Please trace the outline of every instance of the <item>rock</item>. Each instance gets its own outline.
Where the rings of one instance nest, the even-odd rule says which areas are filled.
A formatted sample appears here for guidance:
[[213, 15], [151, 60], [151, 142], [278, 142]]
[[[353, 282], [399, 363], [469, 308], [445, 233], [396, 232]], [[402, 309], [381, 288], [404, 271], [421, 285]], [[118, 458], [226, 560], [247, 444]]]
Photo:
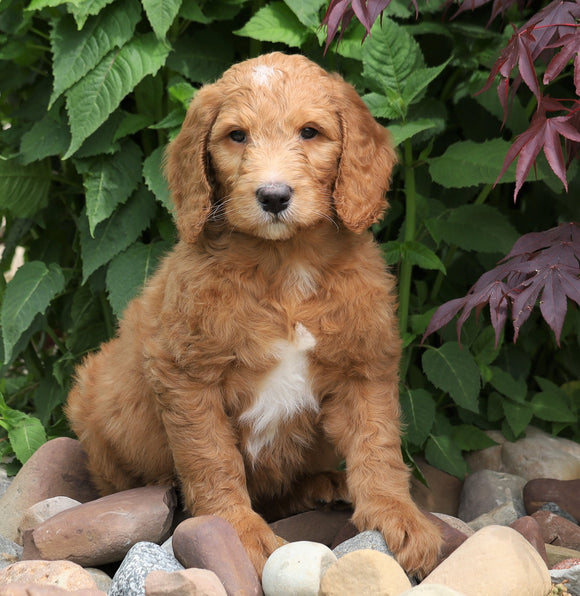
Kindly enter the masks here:
[[542, 505], [537, 511], [547, 511], [555, 514], [566, 519], [572, 523], [578, 524], [578, 521], [574, 517], [564, 510], [557, 504], [553, 502], [547, 502]]
[[236, 532], [230, 524], [225, 520], [216, 516], [200, 516], [186, 519], [175, 529], [172, 540], [175, 557], [187, 568], [195, 567], [211, 570], [219, 577], [228, 594], [244, 593], [249, 596], [262, 594], [262, 588], [256, 572]]
[[22, 544], [22, 536], [25, 531], [36, 527], [56, 514], [81, 504], [79, 501], [63, 496], [56, 496], [36, 503], [24, 511], [18, 530], [17, 539], [17, 544]]
[[573, 559], [580, 558], [580, 551], [571, 549], [549, 544], [545, 544], [546, 551], [548, 559], [548, 567], [551, 568], [561, 562], [567, 559]]
[[365, 549], [368, 549], [380, 552], [394, 558], [394, 554], [389, 549], [381, 532], [374, 530], [370, 530], [361, 532], [340, 544], [335, 549], [334, 547], [333, 552], [338, 559], [352, 552]]
[[552, 582], [556, 584], [565, 583], [569, 593], [573, 596], [580, 596], [580, 559], [569, 559], [562, 562], [550, 570], [550, 575]]
[[20, 560], [22, 555], [22, 547], [14, 542], [0, 535], [0, 569], [4, 568]]
[[545, 545], [539, 524], [530, 516], [525, 516], [520, 518], [511, 524], [510, 525], [511, 528], [519, 532], [536, 550], [546, 564], [548, 566], [548, 560]]
[[159, 545], [149, 542], [139, 542], [130, 549], [113, 577], [108, 596], [143, 596], [145, 592], [145, 583], [147, 575], [151, 572], [157, 570], [171, 572], [183, 570], [183, 566], [173, 557], [169, 556]]
[[40, 561], [36, 560], [18, 562], [0, 570], [0, 585], [13, 584], [20, 584], [51, 585], [60, 587], [70, 591], [82, 589], [97, 589], [95, 581], [83, 568], [76, 564], [68, 561]]
[[552, 513], [545, 511], [537, 511], [532, 516], [539, 524], [544, 542], [549, 544], [566, 547], [571, 549], [580, 550], [580, 526], [571, 522], [564, 518]]
[[348, 540], [359, 534], [359, 530], [351, 521], [347, 521], [337, 533], [330, 547], [332, 551], [339, 545]]
[[461, 494], [457, 517], [464, 521], [469, 522], [486, 513], [502, 505], [509, 503], [513, 504], [513, 508], [519, 513], [518, 518], [526, 514], [523, 502], [523, 490], [526, 480], [520, 476], [488, 470], [480, 470], [468, 476], [465, 480]]
[[490, 525], [499, 525], [506, 526], [511, 524], [523, 515], [519, 509], [515, 509], [513, 503], [509, 502], [499, 506], [469, 522], [468, 525], [475, 531]]
[[279, 520], [273, 523], [269, 524], [274, 533], [288, 542], [303, 541], [317, 542], [325, 545], [329, 547], [331, 546], [338, 532], [350, 518], [352, 514], [351, 510], [340, 511], [329, 510], [331, 511], [316, 510], [318, 511], [310, 511]]
[[147, 576], [145, 582], [145, 596], [227, 596], [227, 593], [218, 577], [211, 571], [203, 569], [185, 569], [180, 571], [168, 572], [158, 570], [150, 572]]
[[469, 525], [458, 518], [448, 515], [440, 513], [433, 513], [432, 515], [438, 518], [456, 530], [468, 536], [473, 535], [474, 531]]
[[523, 491], [524, 501], [527, 513], [531, 515], [545, 504], [551, 502], [555, 503], [565, 511], [571, 515], [576, 521], [580, 521], [580, 478], [564, 481], [551, 478], [536, 478], [528, 482], [525, 486]]
[[423, 580], [422, 584], [441, 584], [471, 596], [489, 596], [492, 585], [494, 594], [524, 594], [528, 596], [546, 596], [551, 588], [550, 576], [547, 567], [538, 553], [518, 532], [510, 528], [501, 526], [489, 526], [480, 530], [470, 537], [431, 573]]
[[92, 568], [84, 568], [91, 576], [94, 580], [97, 586], [97, 588], [106, 594], [109, 590], [110, 586], [112, 582], [112, 578], [106, 573], [100, 569]]
[[176, 499], [174, 488], [159, 486], [148, 486], [116, 493], [59, 513], [32, 530], [25, 532], [23, 559], [69, 560], [84, 566], [96, 566], [121, 560], [133, 544], [144, 541], [160, 542], [167, 538], [170, 530]]
[[319, 594], [321, 596], [347, 596], [372, 594], [374, 596], [397, 596], [402, 592], [412, 587], [407, 575], [397, 562], [390, 556], [374, 550], [358, 550], [342, 556], [337, 562], [330, 566], [322, 578]]
[[320, 588], [320, 581], [329, 566], [337, 561], [337, 557], [328, 547], [323, 544], [312, 542], [300, 541], [287, 544], [274, 551], [267, 561], [263, 570], [262, 585], [265, 596], [285, 596], [289, 594], [296, 596], [317, 596]]
[[106, 596], [106, 593], [99, 590], [89, 589], [74, 590], [70, 591], [57, 586], [47, 585], [10, 584], [6, 586], [0, 586], [0, 596]]
[[482, 470], [492, 470], [500, 472], [505, 471], [502, 459], [502, 445], [507, 441], [500, 431], [493, 430], [489, 430], [484, 432], [493, 440], [497, 443], [497, 445], [487, 448], [466, 453], [465, 458], [469, 468], [474, 472]]
[[455, 477], [434, 467], [427, 463], [424, 459], [417, 457], [415, 463], [425, 478], [427, 486], [422, 482], [413, 476], [411, 479], [411, 492], [414, 502], [422, 509], [431, 512], [436, 512], [456, 516], [458, 511], [459, 503], [463, 482]]
[[83, 503], [100, 497], [91, 482], [86, 466], [86, 455], [79, 442], [71, 438], [61, 437], [47, 442], [39, 448], [20, 470], [0, 500], [0, 534], [13, 541], [17, 539], [17, 530], [24, 512], [35, 503], [54, 496], [66, 496]]
[[2, 465], [0, 465], [0, 498], [4, 495], [10, 485], [12, 481], [12, 478], [8, 476], [6, 468]]
[[[457, 548], [467, 540], [468, 534], [457, 529], [457, 524], [451, 525], [444, 520], [447, 519], [455, 519], [448, 515], [436, 514], [427, 514], [428, 518], [439, 528], [442, 538], [442, 544], [439, 559], [439, 563], [449, 556]], [[459, 520], [455, 520], [469, 529], [469, 534], [473, 533], [468, 526]]]
[[466, 595], [446, 586], [438, 584], [421, 584], [399, 595], [400, 596], [466, 596]]

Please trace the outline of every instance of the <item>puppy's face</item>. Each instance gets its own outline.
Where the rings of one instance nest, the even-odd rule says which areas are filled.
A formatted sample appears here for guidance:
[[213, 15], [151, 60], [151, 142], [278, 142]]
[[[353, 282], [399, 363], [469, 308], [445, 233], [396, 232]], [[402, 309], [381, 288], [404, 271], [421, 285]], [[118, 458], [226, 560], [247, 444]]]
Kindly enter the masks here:
[[242, 69], [232, 74], [232, 84], [227, 86], [219, 112], [211, 129], [208, 145], [210, 166], [215, 178], [214, 213], [223, 217], [231, 228], [252, 235], [272, 240], [289, 239], [296, 231], [335, 217], [332, 202], [333, 187], [337, 176], [342, 144], [341, 122], [331, 99], [330, 82], [322, 71], [312, 80], [307, 80], [309, 71], [298, 73], [272, 65], [258, 64], [250, 69]]

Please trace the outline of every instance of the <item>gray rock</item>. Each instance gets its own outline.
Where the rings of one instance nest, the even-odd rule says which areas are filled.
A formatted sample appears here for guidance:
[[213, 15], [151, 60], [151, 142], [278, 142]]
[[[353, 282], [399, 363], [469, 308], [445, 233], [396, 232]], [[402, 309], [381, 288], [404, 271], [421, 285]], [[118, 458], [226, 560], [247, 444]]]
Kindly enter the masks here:
[[562, 583], [566, 581], [566, 587], [570, 595], [575, 596], [580, 596], [580, 562], [579, 564], [573, 565], [566, 569], [550, 569], [550, 575], [552, 583], [557, 584]]
[[22, 547], [8, 539], [0, 535], [0, 569], [4, 568], [20, 560], [23, 551]]
[[468, 522], [469, 527], [476, 532], [482, 528], [493, 525], [504, 526], [508, 526], [513, 523], [518, 519], [523, 516], [519, 510], [516, 510], [513, 503], [506, 503], [493, 509], [487, 513], [482, 514], [472, 521]]
[[12, 478], [8, 476], [6, 469], [2, 464], [0, 467], [0, 497], [4, 494], [12, 482]]
[[472, 474], [465, 479], [459, 506], [458, 517], [464, 521], [469, 522], [482, 515], [487, 513], [496, 508], [507, 503], [512, 503], [514, 508], [518, 513], [518, 517], [526, 515], [523, 498], [523, 488], [526, 483], [525, 479], [516, 475], [488, 470], [481, 470]]
[[345, 555], [358, 550], [369, 549], [384, 553], [394, 558], [394, 554], [389, 549], [382, 534], [375, 530], [370, 530], [368, 531], [364, 531], [338, 545], [333, 551], [335, 555], [339, 559]]
[[576, 520], [573, 516], [563, 509], [557, 504], [553, 502], [548, 502], [540, 506], [538, 510], [543, 511], [547, 511], [553, 513], [570, 521], [573, 523], [578, 524], [578, 520]]
[[113, 578], [109, 591], [107, 596], [145, 596], [145, 580], [150, 571], [157, 570], [171, 572], [185, 569], [176, 559], [168, 554], [162, 547], [150, 542], [139, 542], [130, 549]]

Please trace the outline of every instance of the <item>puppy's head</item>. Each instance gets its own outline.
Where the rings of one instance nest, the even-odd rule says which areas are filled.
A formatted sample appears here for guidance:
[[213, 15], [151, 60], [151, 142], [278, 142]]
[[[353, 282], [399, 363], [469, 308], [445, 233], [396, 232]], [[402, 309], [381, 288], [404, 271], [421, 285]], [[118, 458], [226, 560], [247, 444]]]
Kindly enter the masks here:
[[238, 64], [229, 69], [217, 83], [203, 87], [194, 98], [181, 131], [168, 149], [167, 174], [177, 214], [177, 224], [181, 238], [193, 243], [209, 217], [222, 218], [229, 228], [266, 239], [277, 240], [290, 238], [299, 230], [326, 220], [340, 219], [346, 227], [354, 231], [362, 231], [379, 218], [386, 206], [385, 196], [395, 158], [387, 131], [374, 120], [355, 90], [337, 75], [329, 74], [306, 58], [273, 53]]

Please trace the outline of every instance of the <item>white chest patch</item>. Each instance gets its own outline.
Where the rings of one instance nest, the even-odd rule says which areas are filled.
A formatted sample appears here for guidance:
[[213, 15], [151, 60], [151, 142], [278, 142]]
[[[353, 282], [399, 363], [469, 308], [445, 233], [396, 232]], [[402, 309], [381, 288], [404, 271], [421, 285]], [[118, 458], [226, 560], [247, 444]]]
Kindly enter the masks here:
[[251, 435], [246, 445], [246, 449], [251, 458], [255, 461], [261, 449], [274, 441], [279, 425], [289, 420], [302, 411], [310, 410], [316, 412], [319, 408], [311, 390], [308, 374], [308, 353], [316, 344], [315, 337], [299, 322], [295, 328], [295, 335], [292, 341], [280, 341], [275, 344], [274, 351], [279, 360], [278, 364], [263, 380], [253, 405], [240, 416], [240, 423], [251, 426]]
[[275, 77], [278, 71], [273, 67], [265, 65], [258, 65], [253, 68], [252, 73], [252, 78], [255, 84], [260, 86], [264, 86], [270, 88], [273, 77]]
[[307, 298], [316, 293], [317, 288], [317, 284], [308, 268], [300, 264], [296, 264], [289, 272], [286, 284], [289, 292], [294, 292], [298, 297]]

